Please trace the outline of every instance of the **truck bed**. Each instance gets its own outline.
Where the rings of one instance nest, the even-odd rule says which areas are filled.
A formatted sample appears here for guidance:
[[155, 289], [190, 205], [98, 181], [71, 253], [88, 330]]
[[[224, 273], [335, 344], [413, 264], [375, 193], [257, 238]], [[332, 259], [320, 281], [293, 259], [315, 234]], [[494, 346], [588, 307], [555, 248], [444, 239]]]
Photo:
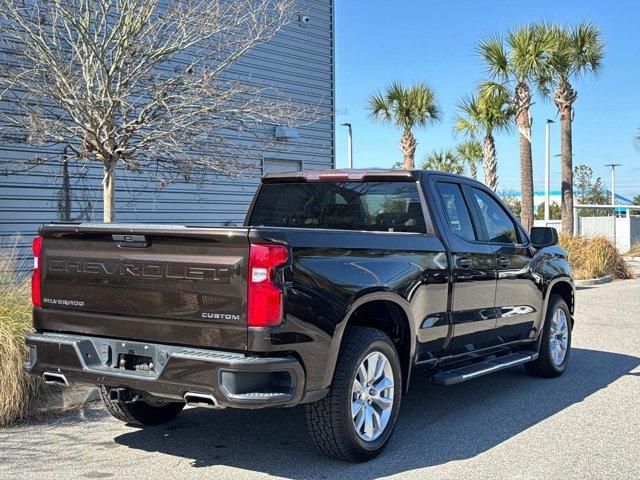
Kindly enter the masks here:
[[247, 348], [247, 259], [249, 252], [249, 228], [207, 228], [163, 225], [89, 224], [50, 224], [42, 227], [41, 280], [42, 309], [36, 309], [35, 326], [39, 331], [76, 333], [171, 344], [242, 350]]

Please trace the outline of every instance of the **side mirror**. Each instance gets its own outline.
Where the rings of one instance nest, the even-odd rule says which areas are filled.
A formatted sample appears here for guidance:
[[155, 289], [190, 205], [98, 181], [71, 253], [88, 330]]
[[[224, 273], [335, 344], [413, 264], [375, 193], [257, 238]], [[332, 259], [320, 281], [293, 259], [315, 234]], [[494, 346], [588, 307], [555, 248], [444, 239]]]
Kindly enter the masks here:
[[530, 240], [532, 245], [536, 248], [541, 248], [550, 246], [558, 244], [558, 234], [556, 229], [551, 227], [532, 227], [530, 234]]

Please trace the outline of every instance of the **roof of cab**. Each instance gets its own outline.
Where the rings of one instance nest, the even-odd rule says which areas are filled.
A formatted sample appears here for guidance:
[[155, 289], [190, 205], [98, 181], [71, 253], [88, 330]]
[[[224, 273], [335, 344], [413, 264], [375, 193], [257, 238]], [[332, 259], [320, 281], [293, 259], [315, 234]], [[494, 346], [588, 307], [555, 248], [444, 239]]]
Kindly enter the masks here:
[[421, 174], [435, 174], [461, 178], [459, 177], [468, 178], [459, 175], [430, 170], [419, 170], [377, 169], [374, 168], [370, 169], [342, 169], [312, 170], [282, 173], [272, 173], [266, 174], [263, 178], [263, 183], [280, 182], [292, 182], [296, 181], [319, 182], [327, 181], [332, 182], [363, 181], [366, 180], [379, 180], [414, 181], [419, 179]]

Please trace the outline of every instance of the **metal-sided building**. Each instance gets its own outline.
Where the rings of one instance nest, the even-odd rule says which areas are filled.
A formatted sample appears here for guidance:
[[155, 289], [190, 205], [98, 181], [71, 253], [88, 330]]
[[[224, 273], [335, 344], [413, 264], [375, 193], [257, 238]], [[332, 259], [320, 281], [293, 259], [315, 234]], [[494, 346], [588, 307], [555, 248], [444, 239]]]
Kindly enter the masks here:
[[[334, 0], [303, 0], [298, 20], [288, 25], [268, 43], [256, 47], [232, 66], [236, 73], [264, 85], [272, 85], [284, 95], [320, 106], [328, 113], [313, 124], [297, 128], [288, 138], [282, 138], [277, 125], [272, 125], [274, 138], [267, 148], [247, 147], [241, 160], [251, 163], [253, 174], [239, 177], [213, 176], [198, 187], [184, 183], [174, 183], [164, 186], [149, 181], [148, 177], [119, 170], [116, 183], [116, 221], [121, 222], [170, 223], [219, 226], [241, 223], [258, 184], [260, 174], [276, 171], [334, 168], [335, 164], [334, 91]], [[102, 221], [102, 170], [99, 164], [76, 160], [61, 161], [68, 156], [62, 146], [35, 147], [24, 143], [8, 141], [1, 131], [4, 125], [0, 122], [0, 210], [0, 249], [5, 250], [14, 244], [14, 237], [19, 236], [18, 245], [21, 257], [28, 258], [31, 241], [39, 225], [51, 221]], [[0, 102], [0, 110], [11, 107]]]

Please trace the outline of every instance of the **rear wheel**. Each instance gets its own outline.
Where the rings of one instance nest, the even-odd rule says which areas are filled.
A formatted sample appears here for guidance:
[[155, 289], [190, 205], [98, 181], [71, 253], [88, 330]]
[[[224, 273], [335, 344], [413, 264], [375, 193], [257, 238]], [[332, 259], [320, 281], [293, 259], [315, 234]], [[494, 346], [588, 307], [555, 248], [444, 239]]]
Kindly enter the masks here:
[[126, 402], [122, 400], [111, 400], [109, 393], [110, 388], [103, 385], [100, 386], [100, 394], [103, 402], [110, 414], [117, 419], [128, 424], [139, 426], [149, 426], [158, 425], [169, 421], [176, 417], [186, 405], [182, 402], [148, 402], [143, 400], [139, 400], [134, 402]]
[[305, 406], [306, 417], [312, 438], [317, 447], [327, 455], [340, 459], [355, 462], [370, 460], [379, 454], [385, 447], [393, 431], [399, 410], [402, 391], [402, 383], [400, 363], [395, 347], [387, 335], [376, 329], [361, 327], [355, 327], [347, 330], [337, 363], [333, 381], [329, 394], [321, 400]]
[[570, 357], [571, 341], [571, 318], [569, 309], [566, 303], [562, 297], [556, 295], [552, 295], [549, 301], [538, 357], [535, 361], [529, 362], [524, 365], [527, 372], [533, 376], [551, 378], [560, 376], [566, 368]]

